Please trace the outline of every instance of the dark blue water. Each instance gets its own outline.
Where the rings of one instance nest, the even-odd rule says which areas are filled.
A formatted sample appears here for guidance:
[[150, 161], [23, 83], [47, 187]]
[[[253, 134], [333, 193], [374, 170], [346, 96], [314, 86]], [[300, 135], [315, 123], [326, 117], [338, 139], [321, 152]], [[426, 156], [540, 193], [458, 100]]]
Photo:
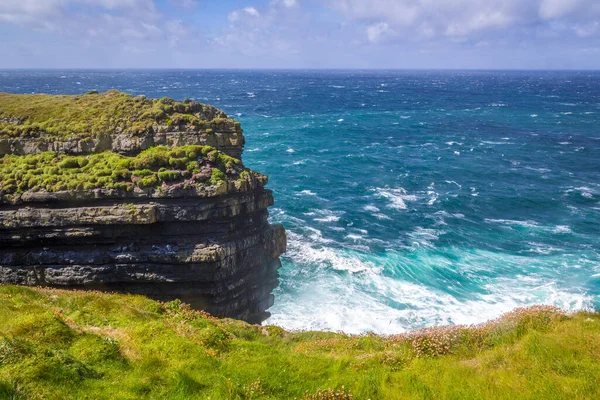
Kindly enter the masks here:
[[79, 72], [75, 71], [29, 72], [0, 72], [0, 91], [17, 92], [80, 93], [93, 89], [117, 89], [153, 97], [193, 98], [219, 107], [242, 122], [247, 137], [244, 164], [268, 175], [277, 202], [271, 211], [273, 221], [285, 224], [290, 243], [270, 322], [290, 328], [391, 332], [436, 324], [480, 322], [517, 306], [540, 303], [553, 304], [569, 309], [600, 307], [600, 72], [526, 72], [170, 71]]

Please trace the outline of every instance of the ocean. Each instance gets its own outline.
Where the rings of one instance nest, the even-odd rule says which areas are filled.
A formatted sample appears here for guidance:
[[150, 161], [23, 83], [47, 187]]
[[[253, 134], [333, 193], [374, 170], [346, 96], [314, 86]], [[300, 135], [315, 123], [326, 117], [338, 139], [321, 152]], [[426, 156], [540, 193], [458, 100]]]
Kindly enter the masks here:
[[268, 187], [274, 191], [275, 205], [270, 209], [272, 222], [284, 224], [288, 234], [288, 251], [282, 258], [281, 280], [268, 323], [292, 329], [393, 333], [435, 325], [480, 323], [519, 306], [548, 303], [570, 310], [600, 307], [600, 72], [432, 71], [333, 71], [153, 70], [97, 71], [0, 71], [0, 92], [72, 94], [115, 89], [153, 97], [189, 98], [215, 105], [242, 123], [247, 141], [243, 157], [245, 165], [270, 176]]

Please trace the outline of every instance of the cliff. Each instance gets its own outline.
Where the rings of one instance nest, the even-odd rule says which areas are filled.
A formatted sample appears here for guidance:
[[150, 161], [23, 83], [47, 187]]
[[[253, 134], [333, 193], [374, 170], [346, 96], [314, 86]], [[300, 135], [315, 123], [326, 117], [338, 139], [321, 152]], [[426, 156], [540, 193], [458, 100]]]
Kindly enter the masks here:
[[80, 96], [18, 95], [0, 94], [0, 154], [5, 153], [0, 160], [0, 283], [93, 289], [144, 294], [159, 299], [178, 299], [214, 314], [258, 322], [263, 320], [273, 302], [272, 290], [278, 283], [279, 256], [285, 251], [286, 241], [283, 226], [269, 224], [267, 208], [274, 203], [271, 191], [265, 188], [268, 178], [245, 167], [239, 158], [243, 150], [244, 138], [239, 124], [215, 108], [193, 102], [178, 102], [168, 99], [152, 100], [112, 91], [102, 94], [92, 93]]
[[214, 318], [205, 313], [192, 311], [178, 302], [158, 303], [139, 296], [7, 286], [0, 288], [0, 399], [296, 399], [331, 400], [368, 399], [376, 400], [419, 399], [600, 399], [600, 314], [584, 312], [567, 314], [549, 306], [516, 310], [494, 321], [473, 327], [458, 326], [434, 328], [390, 336], [369, 334], [354, 336], [328, 332], [288, 332], [278, 327], [250, 325], [240, 321]]

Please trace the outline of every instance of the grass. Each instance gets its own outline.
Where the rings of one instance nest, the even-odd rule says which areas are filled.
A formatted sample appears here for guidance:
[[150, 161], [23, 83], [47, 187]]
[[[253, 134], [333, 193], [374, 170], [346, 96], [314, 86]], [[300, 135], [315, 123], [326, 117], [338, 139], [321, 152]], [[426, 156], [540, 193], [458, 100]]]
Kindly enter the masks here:
[[94, 91], [84, 95], [72, 96], [64, 95], [58, 96], [42, 94], [27, 95], [0, 93], [0, 138], [46, 137], [51, 138], [81, 138], [96, 137], [100, 135], [121, 133], [136, 136], [152, 131], [156, 125], [169, 126], [176, 126], [203, 132], [212, 131], [225, 123], [239, 129], [239, 123], [227, 118], [226, 114], [214, 107], [187, 100], [180, 102], [165, 98], [156, 100], [112, 90], [101, 94]]
[[131, 191], [136, 188], [143, 189], [154, 188], [172, 185], [219, 185], [229, 180], [245, 179], [249, 174], [259, 175], [245, 168], [239, 160], [226, 155], [208, 146], [190, 145], [171, 148], [161, 146], [149, 148], [135, 156], [125, 156], [110, 151], [86, 156], [72, 156], [50, 152], [24, 156], [6, 155], [0, 158], [0, 197], [27, 191], [41, 191], [54, 192], [68, 190], [75, 191], [101, 188]]
[[192, 311], [180, 302], [160, 303], [138, 296], [7, 286], [0, 287], [0, 399], [379, 399], [600, 399], [600, 314], [585, 312], [566, 314], [550, 306], [520, 309], [481, 326], [433, 328], [395, 336], [362, 335], [358, 336], [321, 332], [287, 332], [280, 328], [255, 326], [233, 320], [213, 318], [205, 313]]

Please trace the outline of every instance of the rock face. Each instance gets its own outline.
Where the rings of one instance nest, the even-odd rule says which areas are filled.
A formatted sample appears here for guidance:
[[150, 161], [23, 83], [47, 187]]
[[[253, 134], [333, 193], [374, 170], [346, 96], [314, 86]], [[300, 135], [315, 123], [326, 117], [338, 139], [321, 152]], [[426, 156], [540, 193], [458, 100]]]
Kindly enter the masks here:
[[[0, 283], [94, 289], [142, 294], [163, 300], [178, 299], [216, 315], [260, 322], [268, 316], [267, 310], [273, 303], [272, 291], [278, 283], [279, 256], [286, 250], [286, 237], [282, 225], [269, 225], [267, 208], [274, 203], [271, 191], [264, 188], [266, 177], [253, 173], [234, 171], [229, 165], [224, 182], [199, 184], [189, 179], [177, 184], [159, 183], [156, 188], [121, 190], [100, 187], [90, 190], [59, 190], [54, 192], [32, 189], [7, 193], [0, 182]], [[220, 132], [198, 134], [181, 132], [153, 132], [150, 136], [129, 138], [113, 135], [110, 148], [118, 147], [119, 152], [133, 153], [156, 145], [207, 144], [232, 156], [241, 155], [244, 138], [236, 124], [230, 123], [233, 128], [226, 139]], [[56, 150], [66, 142], [49, 147], [29, 145], [27, 141], [11, 138], [11, 153], [33, 153], [48, 149]], [[76, 145], [77, 153], [87, 153], [106, 148], [97, 146], [83, 150]], [[206, 168], [208, 161], [199, 156], [197, 161]], [[13, 180], [6, 187], [21, 185]]]

